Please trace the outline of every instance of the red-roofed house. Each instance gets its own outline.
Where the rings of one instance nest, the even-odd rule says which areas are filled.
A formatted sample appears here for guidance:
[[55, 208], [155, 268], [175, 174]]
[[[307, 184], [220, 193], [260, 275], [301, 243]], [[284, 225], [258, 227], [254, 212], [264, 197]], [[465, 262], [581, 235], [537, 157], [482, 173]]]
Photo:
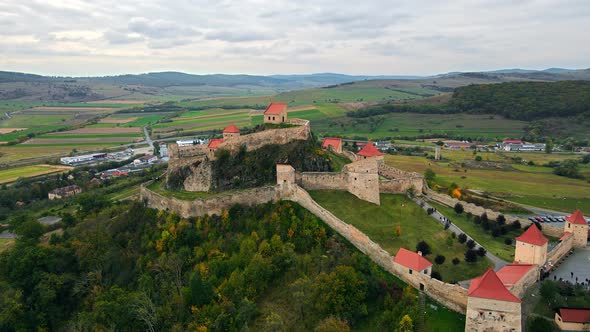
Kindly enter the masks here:
[[555, 315], [555, 321], [561, 330], [574, 331], [588, 331], [590, 328], [590, 309], [578, 309], [560, 308]]
[[540, 230], [535, 225], [531, 225], [526, 231], [516, 238], [515, 263], [544, 265], [547, 258], [547, 247], [548, 239], [544, 237]]
[[331, 149], [335, 152], [340, 153], [342, 153], [342, 139], [340, 138], [325, 138], [322, 143], [322, 148], [325, 149]]
[[521, 300], [507, 289], [496, 273], [490, 268], [480, 277], [471, 280], [468, 292], [468, 299], [466, 317], [466, 324], [465, 331], [521, 331]]
[[240, 132], [236, 125], [230, 124], [232, 125], [227, 126], [223, 131], [223, 139], [226, 140], [236, 137], [238, 137], [240, 136]]
[[287, 122], [287, 103], [276, 103], [272, 102], [267, 108], [264, 113], [264, 123], [268, 123], [279, 124]]
[[371, 141], [369, 141], [368, 143], [363, 146], [363, 148], [356, 154], [361, 157], [358, 159], [365, 159], [374, 158], [378, 160], [383, 160], [383, 153], [382, 153], [375, 147]]
[[425, 259], [420, 252], [417, 253], [404, 248], [400, 248], [394, 258], [393, 262], [403, 267], [403, 270], [407, 270], [410, 275], [414, 273], [430, 275], [432, 271], [432, 263]]
[[587, 246], [588, 236], [588, 224], [580, 210], [576, 210], [571, 216], [566, 217], [566, 221], [564, 227], [564, 232], [570, 232], [574, 235], [573, 246], [576, 248], [583, 248]]

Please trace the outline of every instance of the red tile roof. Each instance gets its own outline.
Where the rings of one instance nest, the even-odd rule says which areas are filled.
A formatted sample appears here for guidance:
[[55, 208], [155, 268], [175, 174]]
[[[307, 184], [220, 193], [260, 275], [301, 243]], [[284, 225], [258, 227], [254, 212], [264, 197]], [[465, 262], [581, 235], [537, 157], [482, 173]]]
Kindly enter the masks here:
[[571, 215], [567, 217], [566, 218], [567, 221], [574, 224], [587, 225], [589, 225], [588, 224], [583, 215], [581, 211], [578, 209]]
[[533, 268], [534, 264], [508, 264], [503, 267], [496, 273], [498, 277], [506, 287], [507, 286], [516, 284], [520, 280]]
[[239, 129], [234, 125], [232, 124], [228, 126], [223, 130], [223, 133], [240, 133]]
[[521, 300], [509, 291], [496, 274], [491, 267], [480, 277], [472, 279], [470, 285], [468, 292], [468, 296], [471, 297], [483, 298], [509, 302], [516, 302], [520, 304]]
[[[569, 232], [565, 232], [559, 240], [562, 241], [568, 237], [573, 233]], [[589, 231], [590, 233], [590, 228]]]
[[400, 248], [394, 258], [394, 262], [409, 268], [416, 271], [421, 271], [431, 266], [433, 264], [419, 254], [408, 250], [404, 248]]
[[342, 143], [342, 142], [341, 138], [325, 138], [322, 144], [322, 148], [326, 149], [330, 146], [331, 146], [333, 150], [339, 150]]
[[383, 154], [377, 150], [370, 140], [357, 154], [358, 155], [368, 157], [378, 156], [382, 156]]
[[559, 314], [564, 322], [585, 323], [590, 322], [590, 309], [575, 309], [559, 308]]
[[208, 145], [208, 148], [217, 148], [223, 141], [223, 139], [219, 138], [215, 139], [211, 139]]
[[527, 243], [532, 244], [537, 246], [541, 246], [547, 243], [548, 239], [544, 237], [540, 230], [534, 225], [531, 225], [525, 232], [515, 239], [518, 241]]
[[522, 140], [521, 140], [508, 139], [503, 141], [504, 144], [521, 144], [523, 143]]
[[273, 102], [268, 106], [264, 113], [265, 114], [277, 115], [282, 113], [282, 112], [286, 110], [287, 106], [287, 104], [285, 103], [275, 103]]

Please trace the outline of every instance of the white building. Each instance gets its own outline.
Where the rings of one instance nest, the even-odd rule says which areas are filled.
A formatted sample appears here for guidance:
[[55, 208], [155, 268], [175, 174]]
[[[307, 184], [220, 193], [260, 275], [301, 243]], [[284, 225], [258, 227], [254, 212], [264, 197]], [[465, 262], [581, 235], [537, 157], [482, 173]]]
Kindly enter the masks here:
[[135, 165], [142, 165], [151, 164], [157, 161], [158, 159], [156, 156], [152, 155], [147, 155], [145, 156], [144, 156], [134, 160], [133, 163]]

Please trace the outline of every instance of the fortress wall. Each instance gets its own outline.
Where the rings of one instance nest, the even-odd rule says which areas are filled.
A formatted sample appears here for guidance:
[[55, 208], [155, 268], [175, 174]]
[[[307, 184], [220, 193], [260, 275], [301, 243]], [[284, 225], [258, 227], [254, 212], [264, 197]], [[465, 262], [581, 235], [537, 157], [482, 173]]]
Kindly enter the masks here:
[[419, 173], [413, 172], [407, 172], [397, 168], [388, 165], [384, 163], [380, 163], [379, 166], [379, 171], [378, 169], [379, 175], [380, 175], [389, 179], [401, 178], [414, 177], [422, 177]]
[[536, 283], [539, 279], [539, 274], [540, 268], [538, 265], [534, 265], [519, 281], [519, 282], [515, 284], [511, 287], [509, 289], [513, 294], [522, 299], [527, 288]]
[[237, 204], [249, 206], [264, 204], [271, 201], [275, 202], [282, 198], [282, 186], [273, 186], [261, 187], [242, 191], [225, 193], [210, 197], [211, 198], [196, 199], [192, 201], [181, 200], [173, 197], [165, 197], [146, 188], [149, 182], [141, 186], [140, 191], [140, 199], [146, 202], [147, 206], [157, 209], [171, 211], [185, 218], [191, 216], [201, 216], [206, 214], [213, 215], [215, 214], [220, 215], [224, 209], [226, 210]]
[[346, 223], [335, 216], [312, 199], [306, 191], [297, 186], [288, 198], [298, 203], [322, 220], [335, 231], [345, 238], [359, 250], [370, 257], [374, 262], [386, 270], [395, 275], [405, 282], [416, 288], [420, 289], [420, 284], [424, 285], [424, 292], [431, 297], [445, 306], [460, 313], [465, 313], [467, 305], [467, 290], [459, 285], [448, 284], [431, 278], [430, 276], [417, 274], [409, 274], [406, 269], [396, 265], [393, 261], [393, 256], [386, 251], [377, 244], [370, 240], [370, 238], [353, 226]]
[[[426, 189], [425, 194], [426, 192], [427, 197], [439, 203], [450, 207], [454, 207], [456, 203], [460, 203], [463, 205], [465, 213], [471, 213], [474, 215], [481, 215], [485, 212], [490, 220], [495, 220], [501, 213], [475, 205], [475, 204], [462, 201], [444, 194], [438, 193], [430, 189]], [[546, 235], [559, 238], [564, 234], [563, 227], [563, 223], [559, 223], [555, 226], [552, 225], [546, 224], [542, 224], [542, 232]], [[522, 227], [529, 226], [532, 222], [527, 219], [505, 215], [507, 224], [517, 220], [521, 223]]]
[[568, 237], [563, 240], [550, 251], [547, 254], [547, 262], [551, 261], [553, 265], [559, 261], [565, 256], [573, 249], [574, 243], [574, 237], [571, 233]]
[[309, 190], [347, 190], [347, 184], [344, 176], [342, 173], [326, 172], [305, 172], [297, 174], [297, 183], [303, 187]]
[[389, 180], [380, 180], [380, 193], [392, 193], [394, 194], [399, 193], [406, 193], [408, 189], [414, 187], [414, 193], [419, 196], [422, 196], [424, 182], [423, 178], [417, 178], [414, 177], [410, 178], [398, 178]]
[[278, 144], [282, 145], [297, 140], [307, 140], [310, 136], [310, 130], [309, 121], [302, 120], [305, 121], [294, 127], [271, 129], [241, 136], [225, 141], [218, 146], [219, 149], [226, 149], [230, 151], [235, 152], [239, 150], [240, 146], [245, 145], [248, 151], [255, 150], [269, 144]]

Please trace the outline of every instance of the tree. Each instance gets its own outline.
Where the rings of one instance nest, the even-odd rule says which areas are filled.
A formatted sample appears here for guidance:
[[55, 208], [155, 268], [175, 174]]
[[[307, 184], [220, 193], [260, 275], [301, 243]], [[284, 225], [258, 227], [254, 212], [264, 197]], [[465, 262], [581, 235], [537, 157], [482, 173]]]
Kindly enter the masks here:
[[332, 314], [345, 319], [353, 319], [367, 314], [367, 308], [365, 303], [365, 299], [367, 295], [367, 284], [353, 267], [349, 266], [339, 265], [329, 274], [323, 273], [319, 275], [314, 285], [314, 301], [316, 309], [325, 314]]
[[504, 215], [501, 214], [500, 213], [496, 219], [496, 222], [500, 225], [504, 225], [506, 221], [506, 217], [505, 219]]
[[466, 243], [467, 248], [472, 249], [476, 246], [476, 244], [474, 240], [473, 239], [469, 239]]
[[425, 171], [424, 175], [426, 180], [430, 182], [435, 180], [436, 176], [436, 174], [432, 169], [428, 168]]
[[264, 322], [264, 330], [269, 331], [276, 332], [285, 330], [284, 329], [284, 325], [282, 317], [278, 314], [273, 312], [271, 312], [265, 317]]
[[468, 262], [475, 262], [477, 259], [477, 255], [476, 251], [472, 249], [467, 249], [464, 255], [465, 257], [465, 261]]
[[455, 212], [458, 214], [459, 214], [463, 213], [464, 209], [461, 203], [456, 203], [454, 207]]
[[416, 250], [421, 252], [423, 256], [425, 256], [431, 253], [431, 249], [429, 245], [424, 241], [420, 241], [416, 246]]
[[446, 259], [445, 256], [441, 255], [437, 255], [435, 258], [435, 263], [440, 265], [444, 263]]
[[466, 234], [462, 233], [458, 236], [458, 242], [462, 244], [466, 242], [467, 241], [467, 237]]
[[412, 320], [410, 316], [406, 314], [406, 315], [403, 316], [398, 325], [398, 331], [403, 332], [412, 332], [414, 329]]
[[314, 330], [316, 332], [349, 332], [350, 328], [347, 323], [347, 322], [337, 318], [333, 316], [329, 316], [324, 319], [318, 324]]
[[481, 216], [480, 218], [483, 224], [484, 221], [488, 221], [488, 217], [486, 213], [484, 212]]
[[527, 321], [526, 325], [527, 327], [527, 331], [536, 331], [553, 332], [560, 331], [560, 329], [556, 327], [555, 323], [546, 319], [542, 317], [530, 317]]
[[482, 157], [478, 155], [475, 157], [475, 161], [479, 161], [477, 162], [482, 161]]
[[546, 141], [545, 148], [545, 153], [549, 154], [552, 153], [554, 145], [553, 140], [550, 138], [549, 137]]
[[442, 281], [442, 275], [437, 271], [432, 271], [431, 277], [434, 279], [436, 279]]
[[453, 265], [458, 265], [460, 263], [460, 259], [458, 258], [454, 258], [452, 261]]
[[579, 172], [579, 167], [578, 162], [577, 160], [569, 159], [570, 160], [565, 160], [559, 163], [559, 165], [553, 169], [553, 173], [557, 175], [572, 178], [583, 178], [583, 177]]
[[520, 221], [516, 220], [511, 223], [511, 228], [515, 230], [520, 229], [521, 227]]
[[483, 257], [485, 256], [487, 252], [485, 248], [481, 247], [480, 246], [477, 250], [477, 252], [478, 256]]

